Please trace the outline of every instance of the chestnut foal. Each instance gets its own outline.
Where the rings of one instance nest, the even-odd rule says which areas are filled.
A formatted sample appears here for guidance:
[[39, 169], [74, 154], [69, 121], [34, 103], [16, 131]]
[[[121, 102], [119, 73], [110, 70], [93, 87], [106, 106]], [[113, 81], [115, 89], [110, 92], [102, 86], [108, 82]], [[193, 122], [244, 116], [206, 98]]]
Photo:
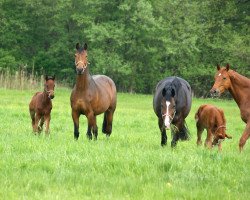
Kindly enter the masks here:
[[211, 147], [217, 144], [220, 152], [222, 148], [221, 146], [221, 142], [226, 138], [227, 138], [231, 139], [232, 137], [226, 134], [225, 130], [226, 128], [226, 121], [225, 119], [223, 110], [216, 107], [215, 106], [206, 104], [207, 105], [201, 105], [195, 115], [196, 124], [197, 130], [197, 145], [201, 145], [202, 143], [201, 139], [201, 135], [205, 128], [207, 131], [207, 137], [205, 142], [205, 146], [209, 148], [213, 148]]
[[44, 122], [46, 123], [46, 127], [45, 132], [47, 136], [49, 133], [49, 129], [50, 119], [51, 119], [50, 115], [52, 108], [52, 104], [51, 99], [53, 99], [54, 98], [55, 76], [47, 76], [47, 74], [45, 78], [44, 91], [42, 92], [38, 92], [33, 96], [29, 105], [29, 110], [32, 121], [33, 132], [35, 133], [39, 133], [42, 131]]

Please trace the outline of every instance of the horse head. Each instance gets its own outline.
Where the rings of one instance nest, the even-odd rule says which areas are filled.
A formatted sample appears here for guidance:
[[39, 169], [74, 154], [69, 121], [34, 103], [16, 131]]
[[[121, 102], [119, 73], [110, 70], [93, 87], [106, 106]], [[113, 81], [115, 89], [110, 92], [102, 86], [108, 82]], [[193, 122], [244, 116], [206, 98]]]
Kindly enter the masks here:
[[75, 61], [76, 71], [78, 75], [80, 75], [84, 73], [85, 69], [86, 69], [88, 64], [89, 64], [87, 58], [87, 46], [86, 42], [82, 48], [78, 42], [76, 45]]
[[229, 135], [225, 132], [226, 126], [222, 126], [224, 125], [220, 126], [216, 129], [214, 137], [212, 144], [213, 146], [216, 145], [220, 144], [221, 142], [225, 140], [225, 138], [232, 139], [232, 136]]
[[163, 99], [162, 97], [161, 106], [161, 112], [166, 129], [170, 129], [170, 126], [175, 116], [176, 110], [176, 106], [174, 96], [175, 98], [176, 93], [175, 88], [170, 85], [171, 86], [165, 87], [163, 88], [162, 93]]
[[54, 94], [55, 80], [55, 75], [51, 76], [47, 76], [46, 74], [45, 79], [44, 90], [48, 96], [48, 98], [52, 99], [54, 98]]
[[216, 73], [214, 78], [215, 80], [214, 84], [211, 90], [210, 89], [210, 94], [213, 96], [220, 96], [224, 91], [229, 89], [231, 86], [231, 81], [228, 73], [229, 69], [229, 64], [227, 64], [226, 67], [222, 67], [221, 69], [220, 65], [217, 65], [217, 73]]

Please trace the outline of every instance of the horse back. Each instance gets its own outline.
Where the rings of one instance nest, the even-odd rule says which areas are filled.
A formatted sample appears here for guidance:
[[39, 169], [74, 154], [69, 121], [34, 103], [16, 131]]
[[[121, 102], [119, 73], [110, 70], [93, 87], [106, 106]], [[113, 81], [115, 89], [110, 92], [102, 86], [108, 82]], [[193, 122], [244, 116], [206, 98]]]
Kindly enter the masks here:
[[216, 107], [212, 105], [206, 104], [205, 105], [201, 105], [197, 111], [195, 115], [195, 119], [197, 123], [198, 123], [204, 127], [207, 128], [213, 128], [214, 126], [218, 126], [218, 124], [225, 124], [226, 122], [223, 110]]

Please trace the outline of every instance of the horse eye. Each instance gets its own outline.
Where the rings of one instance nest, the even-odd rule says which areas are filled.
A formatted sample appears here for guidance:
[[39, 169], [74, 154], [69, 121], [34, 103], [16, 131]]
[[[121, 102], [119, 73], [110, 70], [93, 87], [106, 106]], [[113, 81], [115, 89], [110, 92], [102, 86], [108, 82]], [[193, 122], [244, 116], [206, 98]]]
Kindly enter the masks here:
[[223, 77], [223, 80], [226, 80], [226, 77]]

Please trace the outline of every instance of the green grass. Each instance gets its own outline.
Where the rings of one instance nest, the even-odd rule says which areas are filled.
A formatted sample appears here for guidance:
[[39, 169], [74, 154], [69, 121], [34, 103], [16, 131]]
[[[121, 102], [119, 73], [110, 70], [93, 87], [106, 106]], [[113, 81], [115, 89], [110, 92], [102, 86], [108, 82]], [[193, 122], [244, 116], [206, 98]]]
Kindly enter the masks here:
[[[192, 110], [187, 119], [187, 123], [191, 133], [191, 141], [179, 142], [176, 149], [172, 150], [170, 146], [170, 140], [165, 148], [160, 147], [160, 132], [157, 125], [157, 119], [152, 108], [152, 95], [144, 95], [118, 94], [118, 102], [113, 125], [113, 132], [109, 140], [101, 133], [102, 115], [98, 117], [99, 136], [97, 141], [88, 141], [86, 137], [86, 117], [81, 115], [80, 124], [80, 136], [78, 141], [73, 140], [73, 123], [71, 117], [71, 111], [69, 102], [70, 90], [62, 88], [57, 88], [53, 105], [51, 124], [51, 137], [33, 135], [28, 110], [28, 105], [32, 95], [35, 91], [0, 90], [1, 103], [0, 108], [0, 199], [144, 199], [248, 199], [250, 194], [250, 143], [246, 144], [243, 152], [239, 154], [238, 145], [239, 139], [246, 125], [241, 121], [239, 110], [235, 102], [217, 99], [193, 99]], [[211, 103], [224, 109], [227, 122], [228, 133], [232, 135], [234, 139], [224, 141], [222, 145], [223, 150], [219, 154], [217, 148], [210, 150], [196, 146], [196, 131], [194, 114], [198, 107], [205, 103]], [[206, 135], [204, 131], [203, 142]]]

